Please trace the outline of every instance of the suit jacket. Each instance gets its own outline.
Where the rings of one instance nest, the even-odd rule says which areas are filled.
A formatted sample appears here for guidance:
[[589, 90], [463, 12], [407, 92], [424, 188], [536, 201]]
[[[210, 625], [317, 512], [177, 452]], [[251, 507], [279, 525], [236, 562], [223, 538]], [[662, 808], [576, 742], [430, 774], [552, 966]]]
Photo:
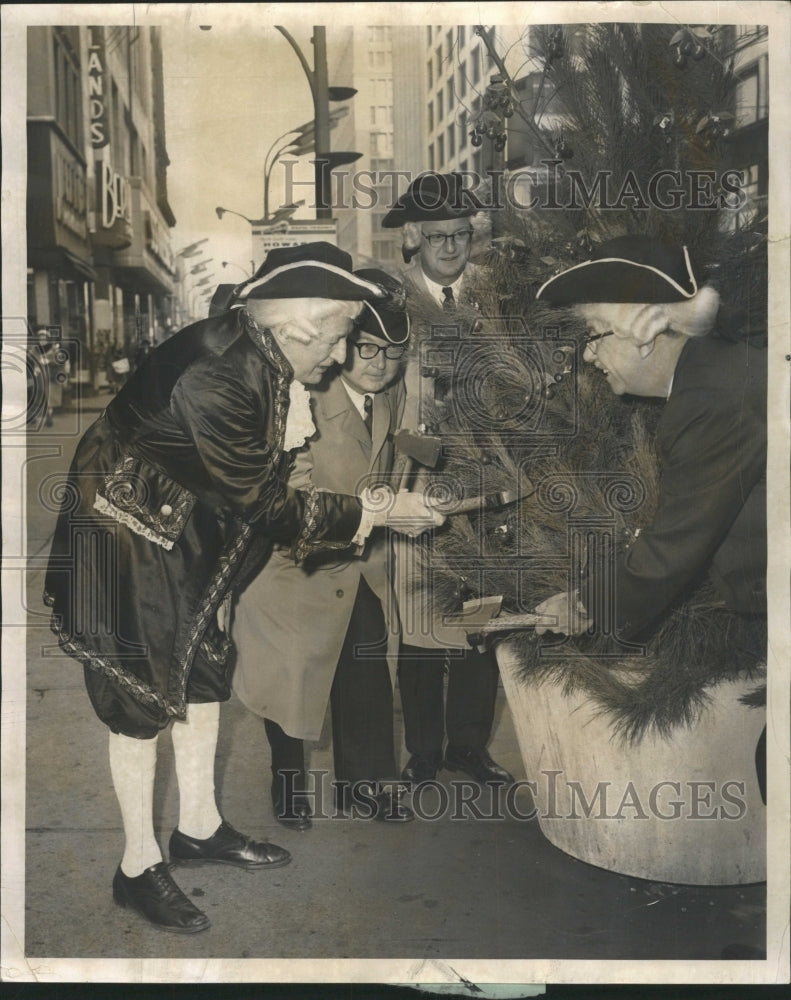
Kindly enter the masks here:
[[216, 611], [233, 585], [255, 541], [262, 561], [275, 543], [292, 543], [301, 559], [319, 547], [348, 547], [359, 526], [361, 509], [358, 499], [318, 493], [311, 485], [299, 492], [285, 485], [293, 458], [282, 450], [293, 370], [268, 332], [258, 329], [243, 309], [186, 327], [154, 351], [80, 441], [69, 475], [48, 566], [45, 599], [54, 609], [53, 626], [65, 651], [159, 713], [164, 726], [170, 717], [184, 717], [187, 679], [197, 651], [223, 667], [232, 648], [229, 640], [216, 629]]
[[[276, 549], [259, 575], [243, 591], [234, 609], [232, 632], [238, 651], [232, 686], [242, 701], [255, 713], [274, 720], [291, 736], [312, 740], [319, 739], [335, 670], [349, 623], [361, 574], [380, 599], [387, 614], [392, 604], [385, 532], [376, 528], [360, 558], [321, 557], [297, 566], [285, 550]], [[387, 480], [393, 461], [392, 435], [400, 420], [404, 403], [404, 388], [401, 380], [374, 396], [372, 432], [371, 436], [338, 376], [311, 391], [317, 434], [300, 452], [289, 484], [295, 489], [310, 484], [321, 490], [352, 494], [375, 481]], [[389, 621], [389, 633], [397, 639], [397, 621]]]
[[618, 567], [616, 583], [617, 632], [625, 639], [639, 637], [697, 577], [708, 572], [726, 607], [739, 613], [766, 614], [766, 539], [767, 351], [744, 343], [731, 343], [709, 337], [687, 341], [677, 364], [671, 393], [657, 429], [657, 445], [662, 472], [657, 511], [652, 523], [641, 532]]

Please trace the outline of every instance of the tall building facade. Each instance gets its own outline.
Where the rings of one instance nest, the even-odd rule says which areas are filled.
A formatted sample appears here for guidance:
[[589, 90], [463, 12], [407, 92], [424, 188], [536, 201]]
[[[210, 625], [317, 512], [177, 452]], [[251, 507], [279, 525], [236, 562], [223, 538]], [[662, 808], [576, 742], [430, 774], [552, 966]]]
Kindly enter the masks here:
[[358, 91], [332, 133], [332, 149], [353, 150], [363, 154], [352, 166], [336, 170], [333, 188], [335, 194], [333, 214], [338, 221], [338, 245], [351, 253], [359, 264], [378, 264], [392, 269], [400, 263], [400, 234], [382, 228], [382, 220], [407, 183], [406, 173], [413, 175], [427, 168], [425, 93], [419, 44], [423, 29], [409, 26], [356, 25], [331, 32], [330, 83], [353, 86]]
[[70, 343], [73, 379], [84, 391], [101, 383], [106, 356], [116, 349], [130, 356], [143, 340], [160, 341], [173, 325], [173, 295], [176, 272], [169, 231], [176, 222], [167, 199], [165, 126], [161, 39], [158, 28], [37, 26], [28, 28], [27, 113], [28, 161], [27, 223], [28, 245], [28, 326], [49, 328], [53, 337]]

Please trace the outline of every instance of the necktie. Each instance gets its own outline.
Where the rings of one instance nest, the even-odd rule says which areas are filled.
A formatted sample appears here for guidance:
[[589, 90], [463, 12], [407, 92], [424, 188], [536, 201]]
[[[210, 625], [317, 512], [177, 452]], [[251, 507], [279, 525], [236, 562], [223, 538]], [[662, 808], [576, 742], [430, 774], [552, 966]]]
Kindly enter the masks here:
[[443, 310], [447, 312], [451, 312], [455, 311], [456, 305], [453, 290], [451, 286], [446, 286], [441, 289], [444, 297]]
[[369, 433], [372, 434], [373, 411], [373, 396], [368, 394], [364, 395], [364, 422]]

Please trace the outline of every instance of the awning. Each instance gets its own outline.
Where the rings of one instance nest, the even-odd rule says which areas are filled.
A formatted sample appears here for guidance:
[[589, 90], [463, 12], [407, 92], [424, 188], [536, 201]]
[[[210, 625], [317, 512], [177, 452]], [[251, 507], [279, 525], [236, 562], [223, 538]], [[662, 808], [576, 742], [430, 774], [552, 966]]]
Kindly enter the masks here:
[[72, 252], [62, 247], [51, 247], [49, 248], [30, 248], [28, 255], [28, 266], [37, 269], [54, 271], [66, 279], [81, 281], [96, 281], [96, 273], [90, 263]]

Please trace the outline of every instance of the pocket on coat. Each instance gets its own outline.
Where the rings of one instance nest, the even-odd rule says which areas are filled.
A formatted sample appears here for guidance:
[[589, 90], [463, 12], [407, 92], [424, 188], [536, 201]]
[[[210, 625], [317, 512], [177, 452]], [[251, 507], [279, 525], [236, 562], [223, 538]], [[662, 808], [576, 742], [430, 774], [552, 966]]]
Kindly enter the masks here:
[[94, 508], [128, 527], [127, 528], [170, 551], [179, 538], [196, 502], [195, 495], [148, 462], [134, 455], [124, 455], [104, 478], [96, 492]]

